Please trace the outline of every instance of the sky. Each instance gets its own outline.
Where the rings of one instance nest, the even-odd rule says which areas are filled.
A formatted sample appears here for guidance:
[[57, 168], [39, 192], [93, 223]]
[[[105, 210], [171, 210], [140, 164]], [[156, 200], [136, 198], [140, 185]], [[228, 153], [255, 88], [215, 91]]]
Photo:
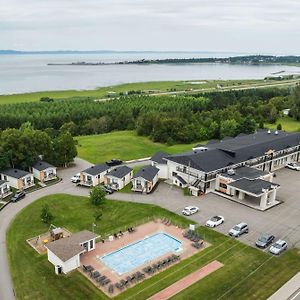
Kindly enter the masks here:
[[207, 51], [219, 51], [240, 52], [262, 54], [300, 54], [300, 0], [294, 0], [123, 0], [0, 0], [0, 49], [33, 50], [96, 50], [109, 49], [114, 50]]

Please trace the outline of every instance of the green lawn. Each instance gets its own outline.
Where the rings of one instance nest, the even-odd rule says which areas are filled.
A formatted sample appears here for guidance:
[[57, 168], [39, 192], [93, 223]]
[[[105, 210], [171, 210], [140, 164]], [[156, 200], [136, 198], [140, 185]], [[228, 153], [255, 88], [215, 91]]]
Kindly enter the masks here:
[[300, 131], [300, 122], [293, 119], [293, 118], [287, 116], [285, 117], [279, 118], [276, 123], [277, 124], [266, 124], [266, 127], [272, 129], [276, 129], [278, 124], [280, 123], [282, 125], [282, 129], [289, 132], [293, 132]]
[[100, 163], [115, 158], [123, 160], [129, 160], [148, 157], [152, 156], [156, 151], [164, 151], [171, 154], [189, 150], [197, 143], [187, 144], [182, 144], [170, 146], [159, 143], [155, 143], [146, 137], [139, 136], [133, 131], [118, 131], [110, 133], [98, 135], [85, 136], [75, 137], [78, 141], [78, 156], [92, 163]]
[[[209, 262], [216, 259], [223, 263], [224, 267], [198, 282], [173, 298], [177, 299], [223, 299], [265, 299], [296, 273], [300, 271], [300, 252], [293, 249], [279, 257], [273, 257], [268, 254], [220, 234], [210, 229], [200, 227], [198, 230], [212, 245], [205, 250], [124, 292], [116, 299], [133, 299], [140, 300], [145, 299]], [[46, 231], [49, 227], [40, 221], [40, 213], [44, 203], [48, 204], [55, 218], [53, 222], [56, 226], [63, 226], [74, 232], [85, 229], [90, 229], [93, 222], [93, 213], [95, 209], [89, 202], [88, 198], [63, 195], [53, 195], [41, 199], [30, 205], [18, 214], [7, 233], [7, 241], [10, 263], [17, 299], [108, 299], [79, 273], [75, 271], [66, 276], [55, 276], [53, 267], [47, 260], [46, 255], [38, 255], [24, 240]], [[191, 221], [153, 205], [141, 204], [113, 201], [107, 201], [104, 206], [102, 220], [97, 222], [96, 232], [102, 235], [108, 234], [145, 221], [154, 216], [166, 217], [172, 219], [175, 223], [187, 226]]]
[[[180, 91], [206, 89], [216, 89], [230, 87], [248, 86], [252, 85], [256, 86], [270, 84], [272, 85], [277, 84], [282, 84], [285, 82], [279, 81], [279, 82], [259, 80], [191, 80], [189, 81], [161, 81], [147, 82], [131, 83], [100, 88], [92, 90], [76, 90], [54, 91], [48, 91], [28, 93], [7, 95], [0, 95], [0, 105], [3, 104], [27, 102], [34, 102], [39, 101], [41, 97], [48, 97], [56, 99], [60, 99], [76, 97], [90, 97], [100, 99], [108, 97], [108, 93], [115, 92], [117, 96], [120, 92], [124, 93], [133, 90], [137, 91], [138, 90], [144, 91], [147, 95], [149, 93], [166, 92], [173, 90]], [[290, 81], [286, 81], [288, 86], [289, 82]]]

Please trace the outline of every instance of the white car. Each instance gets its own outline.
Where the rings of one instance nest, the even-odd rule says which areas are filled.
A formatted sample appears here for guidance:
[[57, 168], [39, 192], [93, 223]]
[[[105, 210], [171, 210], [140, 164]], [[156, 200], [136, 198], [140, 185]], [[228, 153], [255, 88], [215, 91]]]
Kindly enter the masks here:
[[278, 255], [287, 249], [287, 243], [283, 240], [279, 240], [277, 241], [270, 247], [269, 252], [273, 254]]
[[300, 166], [299, 166], [295, 163], [289, 163], [285, 166], [288, 168], [292, 170], [300, 171]]
[[71, 178], [71, 182], [76, 183], [80, 182], [80, 173], [78, 173]]
[[206, 222], [206, 226], [209, 227], [215, 227], [221, 225], [225, 221], [224, 217], [220, 216], [214, 216]]
[[199, 210], [199, 208], [195, 206], [188, 206], [184, 208], [182, 212], [183, 215], [189, 216], [198, 212]]

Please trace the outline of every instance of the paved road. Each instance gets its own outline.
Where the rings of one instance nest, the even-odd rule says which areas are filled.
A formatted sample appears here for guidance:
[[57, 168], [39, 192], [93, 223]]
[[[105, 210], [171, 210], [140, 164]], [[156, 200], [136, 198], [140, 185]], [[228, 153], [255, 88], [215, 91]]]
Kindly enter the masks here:
[[0, 277], [0, 300], [11, 300], [15, 299], [13, 290], [13, 286], [11, 278], [7, 259], [6, 244], [6, 232], [11, 222], [14, 218], [17, 213], [25, 207], [36, 200], [40, 198], [51, 194], [60, 193], [66, 193], [76, 195], [87, 195], [89, 190], [87, 189], [77, 187], [70, 182], [69, 178], [83, 169], [88, 167], [92, 164], [80, 159], [75, 159], [76, 165], [70, 168], [66, 169], [59, 170], [58, 173], [59, 177], [64, 179], [59, 183], [49, 187], [41, 189], [35, 192], [28, 194], [22, 201], [6, 206], [0, 213], [0, 264], [1, 268]]

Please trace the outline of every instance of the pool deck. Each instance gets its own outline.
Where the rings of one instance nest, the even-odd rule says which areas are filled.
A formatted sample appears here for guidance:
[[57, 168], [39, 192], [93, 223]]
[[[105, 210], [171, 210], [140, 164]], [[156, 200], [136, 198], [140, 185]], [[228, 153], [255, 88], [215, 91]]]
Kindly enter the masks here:
[[149, 300], [166, 300], [172, 297], [187, 288], [208, 275], [222, 267], [223, 267], [223, 264], [217, 261], [213, 261], [196, 271], [192, 273], [180, 280], [171, 285], [148, 299]]
[[[105, 265], [99, 258], [107, 254], [117, 250], [130, 244], [136, 242], [156, 233], [161, 232], [167, 233], [182, 242], [182, 251], [178, 253], [181, 259], [187, 258], [204, 249], [210, 245], [204, 241], [203, 247], [200, 249], [196, 249], [190, 245], [193, 243], [189, 240], [183, 237], [183, 232], [186, 230], [173, 225], [166, 225], [159, 220], [157, 221], [152, 221], [136, 227], [134, 232], [132, 233], [125, 232], [124, 235], [112, 241], [105, 241], [104, 243], [100, 242], [96, 244], [96, 249], [81, 256], [81, 264], [86, 265], [90, 265], [92, 266], [103, 275], [107, 276], [113, 285], [123, 279], [125, 280], [127, 276], [135, 272], [140, 271], [151, 263], [152, 264], [168, 257], [171, 253], [167, 253], [163, 256], [158, 257], [149, 263], [140, 266], [136, 269], [130, 271], [130, 272], [120, 275]], [[111, 296], [115, 296], [121, 292], [123, 292], [114, 288], [114, 293], [108, 294], [107, 287], [98, 287], [104, 292], [111, 297]], [[80, 269], [81, 272], [90, 280], [95, 284], [96, 284], [89, 276]], [[146, 278], [153, 276], [159, 272], [157, 272], [153, 275], [146, 275]], [[175, 262], [170, 267], [176, 264]]]

